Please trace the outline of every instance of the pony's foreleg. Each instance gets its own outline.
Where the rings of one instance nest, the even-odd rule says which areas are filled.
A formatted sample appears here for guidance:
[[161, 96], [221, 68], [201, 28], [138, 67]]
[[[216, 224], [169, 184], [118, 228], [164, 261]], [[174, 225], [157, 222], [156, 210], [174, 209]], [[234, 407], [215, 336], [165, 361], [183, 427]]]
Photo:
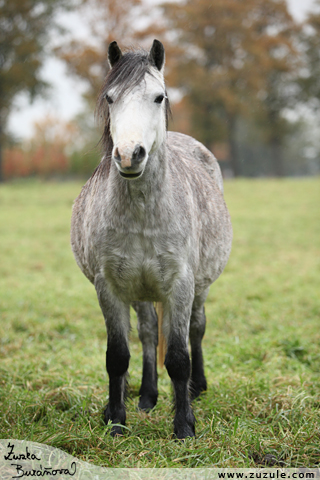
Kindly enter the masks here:
[[[191, 370], [190, 360], [188, 350], [189, 325], [193, 298], [193, 285], [188, 278], [186, 281], [180, 281], [174, 296], [174, 302], [171, 306], [171, 312], [169, 312], [169, 327], [167, 335], [167, 352], [165, 358], [165, 365], [174, 387], [175, 403], [174, 432], [178, 439], [195, 436], [195, 419], [190, 405], [189, 390], [189, 382]], [[164, 321], [167, 316], [165, 310]], [[167, 325], [163, 325], [166, 331]]]
[[108, 337], [106, 357], [106, 367], [109, 377], [109, 402], [104, 411], [104, 419], [106, 424], [111, 420], [112, 424], [119, 424], [112, 427], [111, 432], [112, 437], [123, 433], [122, 429], [120, 425], [125, 425], [126, 418], [125, 403], [126, 374], [128, 369], [130, 356], [128, 342], [128, 338], [130, 326], [130, 309], [129, 305], [125, 305], [114, 296], [107, 287], [103, 277], [100, 275], [95, 277], [95, 285], [99, 301], [106, 323]]
[[190, 338], [192, 362], [191, 377], [191, 398], [192, 400], [199, 396], [201, 392], [207, 390], [207, 382], [204, 373], [202, 349], [201, 343], [205, 332], [206, 319], [203, 305], [206, 297], [206, 293], [203, 296], [195, 298], [192, 309], [190, 324]]
[[139, 337], [143, 347], [143, 367], [141, 388], [139, 392], [140, 398], [138, 407], [143, 410], [148, 411], [152, 409], [156, 405], [158, 396], [157, 381], [157, 355], [158, 333], [157, 318], [153, 304], [148, 302], [134, 302], [132, 305], [137, 313], [138, 321], [138, 329]]

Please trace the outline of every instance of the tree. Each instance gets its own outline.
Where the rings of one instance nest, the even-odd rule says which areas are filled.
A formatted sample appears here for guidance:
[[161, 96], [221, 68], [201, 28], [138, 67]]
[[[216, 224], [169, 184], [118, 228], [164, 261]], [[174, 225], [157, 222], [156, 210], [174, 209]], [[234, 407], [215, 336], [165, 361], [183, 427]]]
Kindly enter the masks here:
[[59, 57], [66, 62], [70, 72], [86, 83], [87, 89], [84, 96], [89, 103], [91, 109], [96, 100], [104, 78], [108, 71], [107, 53], [109, 44], [114, 40], [125, 46], [131, 45], [136, 37], [137, 27], [143, 13], [143, 8], [141, 0], [94, 0], [84, 0], [79, 11], [82, 18], [86, 18], [86, 25], [90, 31], [89, 41], [77, 40], [73, 40], [67, 44], [56, 48], [56, 52]]
[[285, 2], [280, 0], [214, 0], [188, 0], [184, 2], [164, 4], [164, 11], [171, 29], [176, 33], [172, 40], [184, 50], [173, 60], [172, 73], [183, 90], [191, 110], [192, 128], [200, 140], [210, 147], [214, 141], [227, 141], [229, 145], [231, 164], [235, 175], [241, 174], [241, 166], [238, 159], [236, 140], [237, 122], [239, 118], [263, 111], [265, 116], [275, 127], [273, 132], [279, 131], [279, 121], [281, 109], [285, 107], [287, 98], [280, 86], [282, 75], [292, 73], [294, 69], [295, 50], [291, 33], [294, 29], [294, 23], [287, 10]]
[[305, 62], [304, 65], [305, 68], [300, 80], [302, 100], [309, 103], [311, 107], [318, 110], [320, 99], [320, 0], [315, 3], [313, 13], [310, 13], [305, 23], [301, 38], [302, 42]]
[[43, 92], [47, 85], [41, 78], [40, 71], [46, 52], [45, 47], [50, 29], [54, 26], [54, 16], [58, 8], [63, 4], [65, 0], [0, 0], [0, 182], [2, 178], [1, 159], [2, 146], [5, 136], [5, 129], [8, 116], [12, 108], [16, 95], [21, 92], [28, 92], [31, 99]]
[[95, 167], [99, 159], [95, 148], [99, 143], [99, 139], [94, 121], [93, 110], [104, 78], [108, 72], [108, 45], [116, 39], [122, 47], [127, 47], [140, 42], [146, 35], [137, 27], [142, 25], [146, 9], [140, 0], [83, 0], [78, 10], [79, 17], [85, 20], [85, 25], [88, 30], [88, 37], [84, 40], [75, 39], [56, 48], [55, 52], [67, 65], [68, 71], [87, 86], [84, 94], [85, 104], [82, 112], [75, 120], [82, 135], [81, 141], [77, 143], [78, 147], [70, 156], [71, 168], [72, 173], [88, 175]]
[[271, 148], [271, 165], [273, 174], [277, 176], [284, 176], [285, 170], [283, 156], [283, 148], [286, 136], [291, 133], [294, 125], [287, 120], [284, 114], [285, 110], [294, 109], [301, 98], [300, 93], [299, 80], [301, 65], [301, 55], [299, 49], [299, 37], [301, 30], [300, 25], [296, 24], [288, 11], [286, 2], [272, 0], [263, 2], [259, 5], [262, 30], [267, 33], [262, 40], [265, 51], [263, 57], [264, 61], [259, 66], [263, 79], [262, 87], [258, 93], [260, 101], [254, 116], [262, 128], [265, 141]]

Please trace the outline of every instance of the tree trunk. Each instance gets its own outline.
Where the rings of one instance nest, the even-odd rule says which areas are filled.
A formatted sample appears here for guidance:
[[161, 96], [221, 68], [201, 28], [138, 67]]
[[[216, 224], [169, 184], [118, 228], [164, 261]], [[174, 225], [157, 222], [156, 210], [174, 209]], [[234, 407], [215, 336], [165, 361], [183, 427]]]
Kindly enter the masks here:
[[234, 176], [237, 177], [241, 175], [241, 167], [238, 154], [236, 138], [236, 117], [233, 115], [228, 115], [229, 136], [230, 164], [233, 171]]
[[271, 142], [272, 157], [271, 161], [272, 169], [272, 174], [277, 177], [283, 177], [285, 174], [284, 169], [284, 165], [282, 153], [282, 146], [280, 141], [278, 137], [275, 136], [271, 138]]
[[2, 133], [2, 127], [0, 122], [0, 182], [1, 184], [4, 180], [3, 175], [2, 156], [2, 144], [3, 140]]

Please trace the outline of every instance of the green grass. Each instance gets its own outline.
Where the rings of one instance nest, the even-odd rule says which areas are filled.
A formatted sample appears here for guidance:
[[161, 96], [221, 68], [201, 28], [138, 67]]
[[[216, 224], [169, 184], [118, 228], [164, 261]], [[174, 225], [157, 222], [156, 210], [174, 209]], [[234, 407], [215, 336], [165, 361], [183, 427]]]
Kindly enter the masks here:
[[0, 359], [0, 434], [1, 438], [22, 439], [49, 444], [96, 465], [118, 467], [242, 467], [260, 465], [269, 457], [277, 465], [313, 467], [320, 464], [320, 223], [319, 219], [320, 179], [305, 180], [243, 180], [226, 182], [226, 200], [232, 216], [234, 235], [232, 255], [224, 273], [211, 289], [206, 305], [207, 323], [204, 350], [208, 390], [194, 405], [197, 438], [177, 443], [172, 437], [171, 388], [165, 368], [159, 375], [159, 403], [149, 415], [136, 411], [141, 373], [141, 350], [133, 318], [131, 341], [130, 387], [127, 409], [127, 428], [125, 436], [112, 439], [102, 420], [102, 411], [107, 399], [107, 379], [105, 369], [106, 332], [94, 289], [76, 266], [69, 244], [69, 227], [72, 202], [80, 190], [80, 183], [58, 183], [20, 182], [0, 185], [0, 309], [1, 321]]

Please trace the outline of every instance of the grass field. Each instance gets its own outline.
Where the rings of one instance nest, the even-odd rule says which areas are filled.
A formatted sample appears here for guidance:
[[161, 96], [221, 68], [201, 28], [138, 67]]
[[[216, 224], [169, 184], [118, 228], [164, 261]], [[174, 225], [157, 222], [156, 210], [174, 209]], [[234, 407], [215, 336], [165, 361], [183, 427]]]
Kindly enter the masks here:
[[49, 444], [96, 465], [118, 467], [244, 467], [264, 464], [314, 467], [320, 463], [320, 179], [304, 180], [242, 180], [226, 182], [226, 200], [231, 213], [234, 229], [233, 251], [225, 272], [211, 289], [206, 305], [207, 323], [204, 350], [208, 390], [194, 405], [197, 438], [177, 443], [172, 437], [171, 386], [165, 369], [159, 372], [159, 401], [154, 411], [149, 414], [136, 411], [141, 373], [141, 351], [134, 320], [131, 341], [130, 386], [127, 408], [127, 434], [113, 440], [102, 420], [102, 411], [107, 399], [107, 378], [105, 370], [106, 332], [94, 289], [76, 266], [69, 244], [69, 226], [72, 202], [80, 190], [80, 183], [58, 183], [20, 182], [0, 185], [0, 309], [1, 321], [0, 438], [22, 439]]

